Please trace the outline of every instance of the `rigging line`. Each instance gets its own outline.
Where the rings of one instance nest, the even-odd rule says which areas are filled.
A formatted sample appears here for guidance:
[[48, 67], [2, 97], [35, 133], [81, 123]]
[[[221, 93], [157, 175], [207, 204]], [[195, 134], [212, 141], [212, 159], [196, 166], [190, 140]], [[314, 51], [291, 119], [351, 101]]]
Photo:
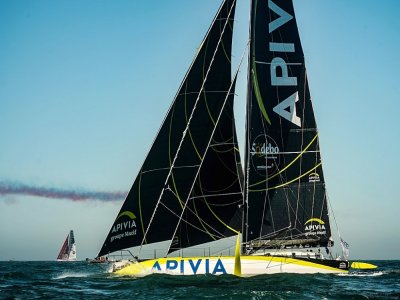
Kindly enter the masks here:
[[[234, 77], [234, 80], [232, 80], [229, 90], [229, 91], [226, 96], [223, 104], [220, 110], [219, 115], [217, 121], [217, 125], [221, 117], [225, 106], [228, 99], [231, 95], [231, 91], [234, 83], [236, 82], [237, 74], [243, 60], [244, 54], [246, 52], [244, 52], [239, 64], [238, 68]], [[214, 126], [214, 128], [209, 140], [208, 143], [205, 153], [205, 157], [206, 155], [212, 140], [212, 138], [216, 130], [217, 126]], [[201, 168], [201, 166], [200, 166], [197, 172], [197, 173], [190, 190], [189, 195], [192, 193], [197, 178], [200, 172]], [[173, 236], [173, 238], [176, 234], [177, 230], [179, 226], [180, 219], [176, 227]], [[181, 214], [181, 218], [183, 214], [187, 205], [188, 201], [186, 201], [185, 206]], [[230, 7], [229, 16], [231, 13], [233, 8], [233, 4], [231, 8]], [[201, 160], [201, 165], [203, 164], [204, 160]], [[171, 241], [169, 248], [170, 248], [172, 243]], [[221, 36], [220, 39], [221, 41]]]
[[212, 210], [207, 201], [205, 201], [205, 203], [207, 207], [216, 219], [223, 225], [230, 230], [236, 234], [240, 234], [240, 232], [236, 230], [221, 220], [216, 213]]
[[[239, 180], [238, 175], [239, 174], [233, 173], [231, 174], [237, 175], [237, 178], [233, 181], [232, 182], [229, 186], [223, 187], [218, 190], [210, 190], [203, 188], [201, 189], [207, 192], [211, 192], [209, 193], [216, 192], [221, 192], [229, 189], [230, 188]], [[200, 174], [199, 176], [199, 181], [201, 181]], [[228, 171], [230, 171], [229, 169]]]
[[[209, 210], [216, 219], [224, 226], [235, 233], [235, 234], [239, 234], [241, 232], [237, 231], [224, 222], [223, 220], [219, 218], [217, 214], [212, 210], [208, 202], [204, 197], [204, 194], [203, 196], [203, 201], [206, 205]], [[203, 189], [201, 185], [201, 181], [199, 182], [200, 188], [200, 190], [203, 191]]]
[[267, 239], [271, 239], [273, 238], [282, 232], [286, 233], [292, 227], [289, 226], [279, 229], [278, 230], [262, 236], [260, 238], [254, 239], [252, 241], [248, 241], [251, 242], [258, 241]]
[[[269, 65], [274, 64], [271, 62], [265, 62], [259, 61], [255, 61], [256, 64]], [[293, 63], [287, 62], [289, 63], [285, 63], [290, 66], [292, 65], [293, 66], [300, 66], [304, 64], [305, 63]], [[292, 75], [291, 73], [290, 75]]]
[[220, 145], [213, 145], [215, 146], [210, 146], [213, 150], [215, 153], [222, 154], [232, 152], [233, 149], [234, 151], [238, 148], [235, 147], [232, 147], [226, 150], [216, 150], [215, 147]]
[[[276, 231], [275, 219], [272, 206], [272, 198], [270, 194], [271, 193], [266, 193], [265, 201], [268, 201], [268, 212], [266, 212], [270, 215], [270, 219], [272, 223], [272, 229], [275, 233]], [[276, 218], [279, 219], [279, 216]]]
[[141, 199], [141, 184], [142, 172], [140, 172], [139, 175], [138, 193], [138, 201], [139, 209], [140, 215], [139, 213], [140, 218], [141, 228], [142, 228], [143, 236], [145, 236], [144, 227], [143, 216], [142, 212]]
[[[194, 104], [191, 114], [187, 123], [181, 139], [170, 169], [165, 181], [164, 186], [167, 184], [170, 177], [182, 145], [185, 137], [186, 137], [187, 131], [197, 106], [197, 104], [200, 98], [200, 94], [199, 94]], [[158, 207], [161, 202], [162, 197], [164, 192], [164, 187], [161, 191], [160, 195], [155, 208], [151, 217], [144, 236], [140, 246], [139, 254], [141, 250], [146, 237], [150, 227], [152, 223]], [[205, 77], [203, 81], [200, 89], [200, 93], [204, 89], [207, 78], [213, 64], [215, 56], [217, 52], [223, 36], [224, 30], [220, 36], [215, 50]], [[213, 27], [215, 20], [209, 30], [205, 38], [207, 38], [209, 33]], [[233, 5], [232, 5], [229, 12], [228, 17], [229, 17], [233, 9]], [[179, 224], [179, 220], [177, 226], [173, 235], [174, 237]], [[171, 247], [172, 241], [170, 242], [169, 248]], [[229, 22], [226, 22], [224, 28], [225, 30], [226, 24]], [[218, 13], [221, 11], [222, 5]], [[183, 208], [182, 213], [183, 215], [184, 210]], [[215, 132], [215, 126], [213, 130]], [[212, 139], [213, 132], [211, 136]], [[190, 72], [188, 71], [187, 75]], [[224, 103], [225, 105], [226, 98]], [[186, 206], [186, 202], [184, 206]], [[232, 88], [232, 83], [231, 86]], [[228, 95], [229, 97], [229, 92]], [[173, 182], [174, 184], [174, 179]], [[193, 185], [192, 188], [193, 190]], [[235, 4], [235, 0], [234, 3]]]
[[[227, 142], [215, 142], [214, 144], [210, 144], [210, 147], [216, 147], [226, 145], [233, 145], [235, 147], [237, 144], [235, 142], [231, 142], [225, 141]], [[231, 140], [232, 140], [232, 136], [231, 138], [228, 139]]]
[[[293, 151], [289, 152], [280, 152], [273, 155], [282, 155], [295, 154], [299, 154], [303, 152], [301, 151]], [[311, 151], [307, 151], [307, 153], [318, 153], [321, 151], [315, 150]]]
[[[194, 149], [197, 155], [201, 162], [202, 158], [201, 155], [200, 155], [196, 146], [193, 139], [190, 128], [188, 127], [189, 136], [192, 143]], [[184, 99], [185, 112], [185, 116], [186, 122], [188, 122], [187, 115], [187, 102], [186, 93]], [[187, 88], [187, 82], [185, 86], [185, 92]]]
[[[164, 168], [151, 169], [149, 170], [143, 171], [141, 172], [142, 174], [154, 172], [159, 171], [168, 170], [171, 168], [167, 167], [166, 167]], [[181, 166], [175, 166], [175, 169], [190, 168], [195, 168], [199, 166], [200, 165], [183, 165]]]
[[[207, 229], [204, 224], [205, 223], [204, 220], [201, 219], [197, 211], [195, 202], [193, 201], [192, 200], [194, 211], [195, 211], [195, 215], [199, 221], [201, 225], [210, 237], [214, 240], [216, 240], [213, 234], [210, 233]], [[210, 225], [206, 224], [212, 229], [213, 229]]]
[[[223, 196], [236, 195], [243, 194], [240, 192], [234, 192], [236, 193], [231, 193], [217, 194], [207, 195], [195, 196], [189, 198], [188, 200], [196, 199], [206, 197], [204, 198], [216, 197]], [[211, 204], [214, 206], [224, 206], [234, 204], [240, 202], [240, 200], [232, 202], [231, 202], [227, 204], [221, 204], [219, 205], [215, 204]], [[201, 188], [202, 190], [204, 189], [202, 188]]]
[[[252, 100], [253, 93], [249, 91], [252, 90], [252, 82], [251, 80], [252, 76], [251, 66], [252, 53], [250, 52], [252, 38], [251, 40], [251, 18], [249, 14], [249, 37], [247, 45], [248, 54], [247, 81], [247, 95], [246, 100], [245, 123], [245, 154], [244, 158], [243, 179], [244, 181], [242, 186], [243, 196], [242, 229], [242, 237], [243, 245], [246, 245], [248, 237], [249, 225], [248, 219], [249, 209], [248, 200], [249, 202], [249, 190], [248, 192], [249, 184], [250, 162], [250, 129], [249, 131], [251, 117], [252, 117]], [[246, 246], [243, 246], [242, 249], [243, 253], [247, 253]], [[238, 162], [241, 163], [240, 156], [236, 164], [238, 170]], [[251, 15], [251, 8], [250, 13]]]
[[[291, 227], [292, 226], [292, 222], [290, 213], [291, 205], [289, 195], [289, 189], [285, 188], [283, 188], [282, 191], [284, 195], [284, 198], [286, 201], [287, 214], [289, 225], [287, 226]], [[287, 174], [284, 174], [280, 172], [279, 174], [281, 182], [283, 182], [287, 181]], [[272, 213], [272, 207], [271, 209], [271, 215]], [[284, 177], [283, 175], [285, 175], [285, 179]], [[279, 167], [278, 170], [279, 172]]]
[[[224, 235], [215, 228], [202, 219], [200, 218], [201, 217], [197, 214], [197, 210], [195, 213], [190, 207], [187, 207], [187, 210], [192, 213], [192, 214], [197, 216], [199, 220], [201, 220], [201, 222], [218, 234], [211, 234], [214, 236], [221, 238], [225, 237]], [[200, 229], [196, 227], [194, 227], [197, 229]], [[202, 231], [205, 233], [207, 232]], [[195, 226], [193, 225], [192, 225], [193, 227]], [[194, 203], [193, 201], [192, 203]]]
[[214, 148], [211, 149], [216, 153], [217, 153], [217, 158], [220, 163], [225, 167], [225, 169], [229, 171], [229, 173], [233, 174], [234, 176], [237, 175], [237, 172], [234, 172], [237, 170], [232, 170], [222, 159], [217, 151], [216, 152]]
[[[190, 212], [198, 218], [201, 224], [205, 231], [202, 231], [208, 234], [214, 239], [213, 235], [209, 233], [207, 229], [204, 226], [198, 215], [195, 207], [194, 206], [195, 211], [194, 213], [190, 208], [188, 208], [189, 212]], [[180, 218], [180, 216], [172, 210], [167, 207], [166, 204], [162, 203], [163, 206], [167, 209], [175, 216], [178, 218]], [[169, 186], [165, 189], [168, 190], [176, 197], [178, 196], [172, 190]], [[195, 229], [200, 229], [196, 227], [197, 226], [192, 225]], [[189, 222], [185, 222], [190, 225]], [[208, 226], [211, 228], [212, 228], [209, 224]], [[194, 201], [193, 204], [194, 205]]]
[[[270, 126], [271, 122], [264, 105], [264, 102], [262, 98], [259, 86], [257, 75], [256, 65], [255, 56], [256, 58], [255, 51], [255, 40], [256, 42], [255, 35], [255, 30], [254, 30], [256, 22], [256, 15], [254, 15], [253, 21], [252, 24], [250, 19], [250, 34], [252, 34], [250, 37], [253, 47], [252, 46], [252, 51], [249, 55], [249, 67], [251, 64], [251, 68], [252, 84], [254, 86], [251, 87], [253, 90], [259, 107], [262, 114]], [[252, 63], [250, 57], [255, 59]], [[250, 71], [250, 66], [249, 69]]]
[[[207, 99], [206, 94], [204, 91], [200, 91], [199, 95], [204, 94], [204, 100], [208, 114], [214, 126], [215, 126], [215, 122], [209, 109], [208, 103]], [[204, 56], [202, 72], [203, 70], [203, 78], [204, 78], [204, 66], [206, 65], [206, 61], [208, 46], [209, 41], [207, 41], [205, 54]], [[212, 60], [214, 60], [214, 58], [216, 54], [216, 52], [219, 46], [219, 42], [218, 45], [218, 46], [214, 52]], [[211, 63], [210, 66], [206, 73], [208, 74], [210, 67], [211, 69]], [[221, 45], [223, 45], [223, 43], [222, 39], [220, 39]], [[205, 82], [205, 80], [207, 79], [203, 79], [203, 82]], [[225, 25], [226, 27], [226, 22]], [[221, 34], [220, 36], [222, 36]]]
[[[249, 27], [248, 34], [248, 38], [246, 50], [248, 51], [248, 55], [247, 60], [248, 64], [247, 69], [247, 92], [246, 99], [245, 122], [244, 134], [245, 138], [245, 149], [243, 173], [243, 183], [241, 186], [243, 193], [243, 204], [242, 219], [242, 240], [243, 244], [242, 249], [243, 253], [247, 253], [246, 245], [248, 237], [249, 227], [249, 217], [248, 219], [249, 211], [249, 193], [248, 189], [249, 185], [250, 161], [250, 129], [250, 121], [252, 116], [253, 88], [254, 84], [252, 80], [253, 79], [252, 58], [255, 57], [254, 42], [255, 40], [252, 33], [254, 26], [251, 15], [252, 13], [252, 4], [253, 3], [249, 2], [250, 10], [249, 9], [248, 21]], [[235, 156], [236, 162], [236, 168], [239, 169], [240, 168], [239, 163], [241, 163], [241, 158]]]
[[300, 176], [290, 181], [284, 183], [280, 185], [266, 189], [252, 190], [248, 190], [252, 192], [257, 192], [269, 190], [277, 189], [279, 188], [290, 184], [307, 175], [313, 171], [321, 165], [323, 163], [320, 163], [305, 173], [300, 175]]
[[[207, 95], [210, 91], [204, 89], [198, 93], [199, 95], [203, 94], [205, 96], [203, 96], [206, 108], [209, 116], [214, 126], [215, 126], [215, 122], [210, 111], [207, 99]], [[189, 132], [189, 135], [192, 142], [194, 148], [200, 160], [202, 160], [202, 158], [198, 151], [192, 136], [190, 128], [188, 128]], [[186, 122], [187, 120], [187, 116], [186, 105], [187, 101], [186, 96], [187, 85], [186, 84], [185, 91], [185, 99], [184, 97], [185, 105], [185, 112]], [[207, 54], [207, 50], [205, 52], [203, 64], [203, 79], [204, 77], [204, 67], [206, 64]], [[226, 54], [223, 41], [221, 39], [221, 44], [225, 55], [226, 57]], [[205, 46], [208, 49], [209, 40], [208, 40]], [[215, 57], [216, 52], [214, 52], [213, 57]], [[225, 91], [221, 91], [225, 94], [227, 92]], [[230, 63], [229, 57], [228, 59], [229, 63]], [[223, 20], [223, 18], [220, 19]], [[214, 92], [216, 91], [211, 91]]]
[[[306, 121], [305, 117], [306, 103], [307, 99], [306, 98], [306, 83], [307, 81], [305, 67], [304, 69], [304, 82], [302, 100], [302, 124], [301, 128], [306, 127]], [[299, 184], [297, 190], [296, 212], [295, 215], [295, 223], [296, 225], [299, 215], [300, 195], [301, 185], [299, 179]], [[303, 149], [304, 143], [304, 131], [300, 131], [301, 137], [301, 148], [299, 149]], [[299, 173], [300, 175], [302, 171], [303, 161], [304, 161], [303, 157], [300, 158], [299, 169]], [[297, 93], [299, 93], [298, 90]], [[296, 96], [299, 97], [299, 95]], [[317, 142], [318, 144], [318, 139]], [[315, 164], [317, 163], [316, 161]]]
[[[214, 148], [215, 143], [214, 145], [210, 145], [210, 146], [215, 153], [217, 153], [217, 156], [218, 160], [225, 168], [227, 170], [232, 174], [235, 176], [238, 175], [237, 168], [236, 166], [235, 169], [237, 170], [233, 170], [229, 167], [226, 164], [221, 158], [218, 154], [221, 153], [226, 153], [231, 152], [229, 151], [233, 149], [231, 147], [231, 149], [223, 151], [221, 150], [219, 151]], [[233, 148], [235, 150], [240, 151], [237, 149], [238, 145], [237, 143], [234, 139], [234, 132], [233, 133], [232, 131], [232, 136], [233, 137], [229, 138], [229, 142], [232, 138], [233, 142], [234, 143], [232, 143], [234, 147]], [[234, 131], [235, 129], [235, 127], [233, 125], [232, 130]], [[232, 154], [235, 156], [235, 153]], [[236, 163], [236, 159], [235, 157], [235, 161]], [[221, 145], [223, 145], [222, 143]]]
[[[213, 140], [214, 144], [210, 145], [212, 146], [216, 145], [219, 146], [217, 145], [231, 144], [235, 144], [233, 137], [233, 134], [231, 137], [224, 141], [219, 141], [216, 136], [212, 138], [214, 139]], [[223, 134], [221, 133], [220, 133], [221, 135]], [[219, 136], [218, 138], [220, 138]]]
[[[183, 221], [184, 222], [189, 225], [201, 232], [206, 233], [208, 232], [206, 232], [197, 226], [196, 226], [187, 220], [186, 219], [182, 219]], [[180, 216], [173, 211], [173, 210], [168, 207], [163, 203], [159, 203], [172, 214], [176, 217], [179, 218]], [[213, 234], [218, 238], [224, 238], [224, 235], [220, 234], [222, 233], [216, 232], [221, 235], [220, 236]], [[193, 211], [189, 209], [190, 212], [194, 214], [194, 212]], [[209, 224], [208, 226], [212, 228]], [[171, 242], [173, 241], [172, 239]]]
[[[213, 207], [225, 207], [229, 206], [236, 205], [242, 201], [242, 199], [238, 200], [233, 202], [231, 202], [224, 204], [214, 204], [216, 203], [209, 204]], [[196, 196], [195, 199], [199, 198], [201, 196]], [[242, 194], [240, 193], [235, 193], [238, 194]], [[205, 197], [207, 197], [206, 195]]]
[[[315, 184], [318, 182], [314, 181], [313, 184], [314, 186], [312, 198], [312, 210], [311, 214], [312, 216], [314, 215], [314, 211], [316, 198], [316, 189], [317, 185]], [[320, 214], [320, 219], [321, 219], [323, 211], [324, 211], [323, 206], [324, 208], [324, 203], [322, 203], [322, 208]], [[307, 72], [305, 72], [305, 82], [304, 84], [306, 89], [306, 83], [308, 79], [307, 78]], [[315, 165], [318, 161], [318, 155], [316, 152], [315, 159]], [[319, 140], [317, 140], [316, 148], [318, 151], [319, 147]], [[311, 100], [310, 98], [310, 103], [312, 106]], [[325, 197], [325, 192], [324, 194], [324, 199]], [[325, 202], [325, 201], [326, 200], [322, 201]]]
[[271, 125], [271, 122], [268, 115], [265, 107], [263, 101], [260, 90], [258, 81], [256, 68], [256, 64], [257, 63], [253, 62], [252, 72], [253, 78], [253, 87], [257, 102], [259, 106], [261, 112], [267, 122]]
[[[186, 209], [190, 212], [197, 217], [203, 227], [206, 231], [201, 231], [204, 233], [208, 233], [214, 240], [214, 237], [218, 237], [221, 238], [225, 237], [224, 235], [215, 228], [202, 219], [199, 216], [195, 207], [194, 201], [192, 201], [195, 211], [194, 211], [188, 206]], [[200, 228], [194, 225], [182, 218], [186, 223], [190, 225], [196, 229], [201, 230]], [[204, 224], [209, 228], [213, 230], [216, 234], [209, 233], [207, 229], [202, 225]]]
[[304, 150], [300, 152], [300, 154], [293, 159], [289, 164], [285, 166], [282, 170], [275, 174], [262, 181], [252, 184], [248, 187], [253, 187], [263, 183], [270, 180], [271, 179], [282, 173], [287, 169], [301, 157], [313, 143], [317, 137], [318, 136], [318, 132], [311, 141], [304, 149]]
[[[169, 178], [169, 176], [171, 176], [173, 185], [176, 193], [176, 196], [182, 209], [183, 209], [183, 202], [180, 197], [177, 190], [174, 176], [172, 170], [174, 166], [176, 158], [184, 139], [186, 131], [188, 128], [189, 124], [187, 124], [186, 128], [183, 135], [175, 155], [173, 162], [171, 164], [171, 135], [172, 129], [171, 131], [172, 125], [172, 114], [171, 118], [169, 136], [169, 158], [171, 167], [170, 168], [166, 181], [165, 180], [164, 187], [167, 182]], [[158, 201], [161, 201], [164, 189], [162, 189], [161, 194]], [[148, 228], [150, 227], [151, 221], [151, 219], [149, 225], [148, 223]], [[155, 213], [156, 212], [153, 212], [153, 217]], [[144, 239], [145, 237], [147, 235], [144, 235]], [[157, 206], [156, 204], [156, 208], [157, 210]], [[147, 230], [146, 229], [146, 234], [147, 232]]]
[[[197, 218], [204, 229], [205, 231], [202, 230], [188, 221], [185, 221], [185, 219], [183, 219], [186, 223], [198, 230], [200, 230], [204, 233], [207, 233], [211, 238], [215, 240], [215, 237], [225, 237], [224, 235], [212, 226], [200, 218], [199, 214], [197, 212], [194, 201], [192, 201], [194, 209], [194, 212], [188, 205], [186, 208], [187, 210], [197, 217]], [[170, 209], [163, 203], [161, 201], [161, 204], [177, 217], [179, 217], [179, 215], [174, 212]], [[203, 224], [207, 225], [208, 227], [218, 234], [218, 235], [210, 233], [207, 229]], [[175, 193], [168, 187], [167, 190], [168, 190], [176, 197], [177, 197]], [[211, 210], [206, 200], [204, 199], [205, 200], [201, 202], [204, 202], [210, 210]], [[201, 198], [201, 195], [197, 197]], [[194, 198], [192, 198], [187, 199], [190, 200]]]
[[[227, 53], [225, 49], [225, 46], [223, 42], [221, 43], [222, 45], [222, 49], [224, 54], [226, 58], [229, 63], [230, 65], [231, 63], [231, 59]], [[228, 23], [229, 27], [233, 32], [233, 27], [231, 25], [229, 21]], [[220, 26], [220, 32], [221, 30], [221, 23], [219, 24]], [[232, 20], [234, 23], [234, 19], [229, 19]], [[222, 28], [222, 30], [225, 30], [225, 28]]]
[[[294, 192], [293, 190], [289, 188], [284, 188], [288, 190], [288, 194], [289, 193], [294, 197], [295, 197]], [[303, 210], [304, 214], [306, 211], [305, 206], [300, 203], [299, 202], [299, 207]], [[299, 224], [303, 225], [297, 217], [295, 221], [295, 227], [296, 225], [297, 224]], [[290, 211], [293, 212], [294, 212], [294, 209], [292, 205], [290, 205]], [[310, 219], [311, 218], [315, 216], [312, 215], [308, 215]], [[304, 185], [303, 189], [307, 189], [310, 187], [305, 187]], [[315, 191], [315, 186], [314, 189]]]
[[[233, 137], [234, 132], [233, 134], [232, 132], [232, 136], [227, 139], [228, 140], [223, 141], [219, 141], [218, 142], [217, 137], [213, 137], [213, 141], [215, 143], [211, 145], [214, 146], [212, 145], [227, 144], [235, 144]], [[221, 135], [223, 134], [221, 133], [220, 133]], [[231, 142], [232, 141], [234, 142]]]
[[[200, 92], [195, 91], [191, 92], [187, 92], [187, 89], [185, 89], [184, 92], [179, 93], [178, 96], [194, 95], [198, 95]], [[225, 94], [229, 91], [221, 90], [204, 90], [204, 92], [209, 93], [220, 93]]]
[[[189, 207], [187, 207], [187, 210], [197, 217], [204, 230], [196, 226], [185, 219], [183, 219], [187, 224], [200, 231], [204, 233], [207, 233], [212, 239], [216, 240], [215, 236], [220, 238], [225, 236], [206, 222], [200, 218], [195, 207], [195, 206], [194, 207], [195, 212]], [[170, 209], [165, 204], [161, 202], [161, 204], [175, 216], [179, 219], [179, 215]], [[206, 225], [215, 232], [219, 234], [219, 236], [215, 234], [210, 233], [207, 229], [203, 224], [203, 223]], [[167, 187], [166, 190], [168, 190], [176, 197], [178, 197], [170, 187]], [[189, 200], [193, 198], [189, 198], [188, 200]], [[196, 205], [194, 203], [193, 201], [193, 205], [194, 205]]]
[[[259, 237], [261, 237], [263, 229], [264, 222], [262, 221], [265, 220], [266, 211], [267, 207], [267, 203], [268, 203], [268, 207], [272, 206], [271, 205], [269, 199], [270, 199], [268, 194], [267, 192], [264, 198], [264, 202], [262, 214], [259, 230]], [[266, 182], [266, 189], [268, 185], [268, 182]], [[266, 159], [265, 164], [267, 164], [267, 160]]]
[[329, 205], [327, 205], [330, 209], [330, 210], [332, 213], [332, 217], [333, 217], [336, 228], [336, 229], [338, 233], [339, 238], [341, 238], [340, 231], [339, 233], [339, 228], [335, 217], [333, 207], [329, 199], [327, 192], [326, 191], [326, 196], [327, 204]]

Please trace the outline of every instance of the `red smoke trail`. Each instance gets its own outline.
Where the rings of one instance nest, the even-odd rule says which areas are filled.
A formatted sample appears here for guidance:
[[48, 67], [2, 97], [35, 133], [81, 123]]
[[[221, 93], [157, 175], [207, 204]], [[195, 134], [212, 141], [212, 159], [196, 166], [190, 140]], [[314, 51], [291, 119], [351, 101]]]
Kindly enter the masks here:
[[127, 193], [125, 192], [96, 192], [92, 191], [72, 190], [67, 190], [56, 188], [36, 187], [21, 183], [9, 182], [0, 182], [0, 195], [21, 195], [42, 197], [56, 199], [66, 199], [74, 201], [89, 201], [93, 200], [102, 201], [119, 201], [124, 199]]

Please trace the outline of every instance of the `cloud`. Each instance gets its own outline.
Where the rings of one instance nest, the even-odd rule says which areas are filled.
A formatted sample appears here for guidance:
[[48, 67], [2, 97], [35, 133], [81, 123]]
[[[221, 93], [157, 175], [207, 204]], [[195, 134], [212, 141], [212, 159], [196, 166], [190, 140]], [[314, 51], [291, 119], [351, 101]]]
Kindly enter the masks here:
[[54, 187], [41, 187], [15, 182], [8, 182], [0, 181], [0, 196], [5, 195], [20, 195], [41, 197], [55, 199], [63, 199], [75, 201], [103, 201], [107, 202], [112, 201], [118, 201], [123, 200], [126, 196], [128, 192], [108, 192], [90, 191], [82, 190], [62, 189]]

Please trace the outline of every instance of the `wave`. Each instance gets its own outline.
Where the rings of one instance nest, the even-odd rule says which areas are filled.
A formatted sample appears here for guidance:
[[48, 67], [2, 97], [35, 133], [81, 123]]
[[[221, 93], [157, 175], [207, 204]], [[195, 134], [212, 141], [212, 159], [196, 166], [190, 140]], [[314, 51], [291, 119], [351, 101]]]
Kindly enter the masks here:
[[370, 277], [381, 276], [387, 273], [388, 272], [380, 271], [375, 271], [371, 272], [356, 272], [342, 273], [336, 274], [334, 275], [340, 276], [357, 277]]
[[59, 275], [53, 277], [52, 279], [54, 280], [58, 280], [68, 278], [83, 278], [92, 276], [96, 274], [97, 273], [86, 273], [68, 272], [64, 272]]

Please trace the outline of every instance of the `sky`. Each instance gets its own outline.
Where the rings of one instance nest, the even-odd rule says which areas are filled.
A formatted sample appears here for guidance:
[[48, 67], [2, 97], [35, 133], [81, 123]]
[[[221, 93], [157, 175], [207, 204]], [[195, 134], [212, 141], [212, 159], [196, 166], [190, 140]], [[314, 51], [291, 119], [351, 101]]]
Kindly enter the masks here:
[[[74, 229], [79, 259], [96, 256], [122, 204], [124, 196], [131, 186], [169, 106], [220, 4], [221, 0], [165, 0], [156, 2], [123, 0], [37, 0], [0, 1], [0, 260], [54, 260], [69, 230]], [[397, 73], [400, 69], [400, 24], [398, 0], [294, 0], [295, 10], [306, 61], [311, 94], [319, 131], [324, 171], [329, 197], [341, 235], [350, 245], [350, 259], [400, 259], [400, 196], [397, 188], [400, 166], [400, 128], [398, 117], [400, 106], [400, 81]], [[233, 51], [235, 67], [246, 46], [249, 16], [249, 0], [238, 0]], [[243, 147], [246, 87], [246, 65], [241, 71], [237, 86], [235, 110], [239, 137]]]

